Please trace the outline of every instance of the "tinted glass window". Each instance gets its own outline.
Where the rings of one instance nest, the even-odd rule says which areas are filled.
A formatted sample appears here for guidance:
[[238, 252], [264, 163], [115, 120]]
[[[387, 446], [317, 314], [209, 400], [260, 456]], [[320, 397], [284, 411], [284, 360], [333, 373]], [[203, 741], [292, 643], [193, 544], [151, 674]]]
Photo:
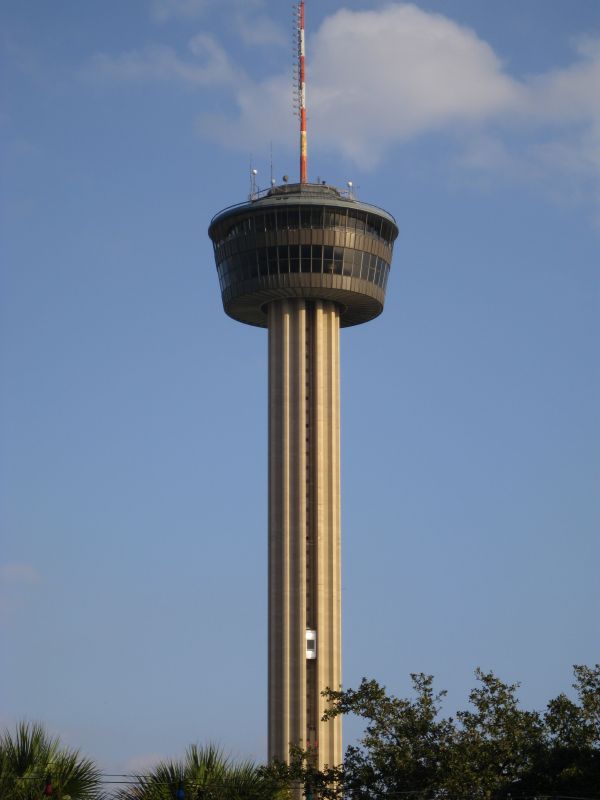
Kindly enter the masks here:
[[347, 276], [351, 275], [353, 270], [354, 250], [346, 248], [343, 254], [343, 274]]
[[330, 228], [335, 226], [335, 212], [330, 209], [325, 208], [323, 213], [324, 225], [325, 228]]
[[277, 274], [278, 270], [277, 265], [277, 247], [273, 246], [268, 248], [268, 252], [267, 252], [269, 268], [269, 274]]
[[299, 246], [294, 245], [289, 247], [290, 255], [289, 264], [290, 262], [290, 272], [295, 273], [299, 272]]
[[359, 212], [355, 212], [355, 218], [356, 232], [363, 234], [365, 231], [365, 220], [366, 216], [365, 212], [357, 211]]
[[302, 207], [300, 210], [300, 222], [302, 228], [311, 228], [311, 207]]
[[288, 229], [298, 229], [300, 224], [300, 219], [299, 208], [288, 208], [287, 212], [288, 224]]
[[312, 264], [311, 271], [319, 273], [322, 272], [323, 248], [321, 245], [312, 245]]
[[302, 245], [301, 248], [301, 272], [311, 272], [311, 245]]
[[323, 228], [323, 207], [313, 207], [312, 209], [311, 224], [313, 228]]
[[341, 273], [343, 256], [343, 248], [335, 247], [334, 250], [334, 260], [335, 270], [334, 270], [337, 274]]
[[334, 269], [333, 260], [333, 247], [329, 246], [324, 246], [323, 263], [323, 272], [327, 274], [333, 273]]

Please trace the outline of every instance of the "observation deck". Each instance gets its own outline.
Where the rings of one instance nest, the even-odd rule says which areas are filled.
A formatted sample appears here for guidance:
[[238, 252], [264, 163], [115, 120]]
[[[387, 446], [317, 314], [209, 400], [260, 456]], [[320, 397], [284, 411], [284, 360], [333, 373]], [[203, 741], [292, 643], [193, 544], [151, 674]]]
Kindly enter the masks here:
[[323, 184], [299, 183], [276, 186], [243, 203], [222, 210], [211, 221], [208, 232], [213, 244], [224, 309], [230, 317], [253, 326], [267, 327], [267, 305], [276, 300], [298, 298], [331, 301], [339, 307], [341, 327], [347, 327], [369, 321], [382, 313], [394, 244], [399, 231], [395, 219], [383, 209], [356, 200], [332, 186]]

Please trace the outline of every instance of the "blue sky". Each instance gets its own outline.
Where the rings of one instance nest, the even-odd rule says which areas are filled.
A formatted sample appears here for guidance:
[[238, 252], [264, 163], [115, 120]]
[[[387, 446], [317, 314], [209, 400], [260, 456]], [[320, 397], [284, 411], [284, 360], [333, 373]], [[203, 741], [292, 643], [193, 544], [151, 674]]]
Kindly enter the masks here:
[[[213, 213], [247, 197], [251, 159], [262, 187], [269, 182], [271, 141], [276, 176], [297, 174], [297, 137], [291, 99], [291, 17], [289, 3], [225, 0], [134, 0], [120, 4], [7, 0], [2, 5], [2, 256], [0, 374], [0, 549], [1, 724], [36, 718], [111, 769], [141, 769], [160, 756], [179, 755], [190, 741], [217, 741], [235, 755], [265, 758], [266, 742], [266, 335], [225, 317], [206, 229]], [[365, 674], [404, 694], [411, 670], [431, 673], [448, 692], [448, 712], [464, 703], [476, 665], [521, 684], [522, 703], [535, 709], [570, 685], [572, 663], [596, 663], [600, 638], [599, 527], [600, 5], [590, 0], [525, 0], [519, 3], [425, 0], [416, 4], [311, 0], [307, 4], [309, 176], [341, 185], [352, 179], [361, 199], [382, 206], [396, 216], [400, 229], [383, 317], [342, 335], [342, 420], [344, 683], [352, 687]], [[346, 724], [347, 743], [359, 728]]]

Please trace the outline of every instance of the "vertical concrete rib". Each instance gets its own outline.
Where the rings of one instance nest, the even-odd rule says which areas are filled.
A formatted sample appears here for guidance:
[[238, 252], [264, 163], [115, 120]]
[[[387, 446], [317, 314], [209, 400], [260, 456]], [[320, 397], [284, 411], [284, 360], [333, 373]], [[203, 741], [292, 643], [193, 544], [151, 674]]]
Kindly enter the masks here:
[[[290, 744], [315, 745], [319, 766], [341, 762], [341, 720], [321, 722], [324, 707], [320, 692], [326, 687], [338, 688], [341, 682], [340, 633], [340, 595], [339, 336], [339, 311], [333, 303], [295, 299], [274, 302], [268, 306], [269, 342], [269, 757], [287, 760]], [[306, 660], [306, 627], [317, 628], [317, 660]]]

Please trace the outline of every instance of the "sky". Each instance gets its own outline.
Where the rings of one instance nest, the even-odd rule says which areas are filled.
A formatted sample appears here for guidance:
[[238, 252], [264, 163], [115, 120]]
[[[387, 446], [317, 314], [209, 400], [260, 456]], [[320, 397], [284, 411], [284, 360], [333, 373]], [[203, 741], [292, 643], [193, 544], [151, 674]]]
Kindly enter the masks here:
[[[110, 771], [146, 769], [159, 758], [181, 755], [190, 742], [216, 742], [235, 757], [266, 758], [267, 516], [267, 359], [265, 331], [238, 324], [224, 315], [207, 227], [216, 211], [247, 198], [251, 166], [263, 188], [273, 175], [298, 176], [298, 137], [292, 104], [291, 4], [272, 0], [130, 0], [126, 3], [4, 0], [1, 10], [0, 563], [0, 727], [36, 719]], [[343, 187], [351, 179], [360, 198], [392, 212], [400, 225], [383, 316], [342, 333], [343, 681], [350, 688], [367, 675], [403, 697], [410, 692], [410, 672], [434, 674], [438, 689], [447, 688], [446, 713], [464, 706], [478, 666], [520, 686], [523, 707], [540, 709], [572, 683], [572, 665], [599, 662], [600, 622], [600, 423], [600, 4], [594, 0], [524, 0], [494, 4], [472, 0], [419, 0], [415, 4], [361, 0], [306, 0], [309, 175]], [[348, 719], [344, 741], [353, 742], [361, 727]]]

